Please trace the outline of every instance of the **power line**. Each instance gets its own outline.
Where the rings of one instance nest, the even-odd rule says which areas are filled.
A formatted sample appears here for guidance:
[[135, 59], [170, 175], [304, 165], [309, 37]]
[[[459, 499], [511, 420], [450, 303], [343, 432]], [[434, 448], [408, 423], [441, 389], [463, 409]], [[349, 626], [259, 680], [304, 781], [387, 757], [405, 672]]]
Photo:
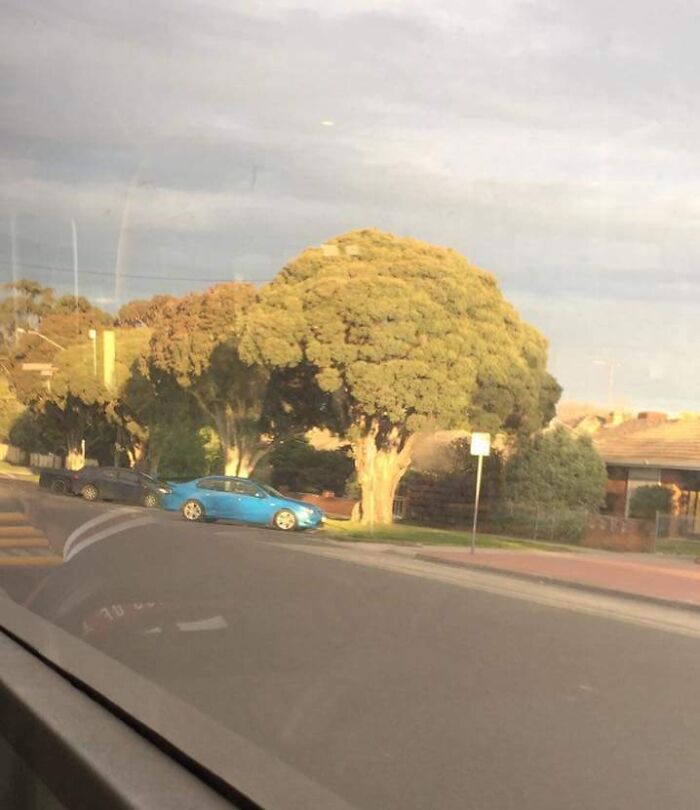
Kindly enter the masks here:
[[[219, 283], [234, 281], [232, 277], [224, 278], [220, 278], [168, 276], [145, 274], [125, 274], [121, 277], [128, 279], [171, 281], [196, 282]], [[15, 266], [27, 269], [51, 271], [51, 272], [74, 273], [73, 268], [55, 266], [25, 262], [17, 262]], [[89, 270], [81, 269], [79, 274], [114, 278], [114, 272], [109, 271]], [[12, 267], [10, 262], [0, 260], [0, 263], [7, 267]]]

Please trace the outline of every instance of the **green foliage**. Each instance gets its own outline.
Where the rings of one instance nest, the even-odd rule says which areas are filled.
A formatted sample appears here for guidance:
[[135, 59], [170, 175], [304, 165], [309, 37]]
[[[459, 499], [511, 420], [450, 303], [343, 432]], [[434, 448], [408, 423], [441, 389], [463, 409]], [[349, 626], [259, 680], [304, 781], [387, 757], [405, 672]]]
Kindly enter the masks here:
[[607, 477], [604, 463], [595, 449], [589, 437], [574, 437], [562, 427], [522, 441], [506, 466], [504, 499], [518, 504], [549, 509], [573, 509], [596, 510], [603, 504]]
[[175, 296], [161, 294], [154, 296], [150, 299], [135, 299], [123, 305], [118, 312], [116, 319], [117, 325], [122, 326], [134, 327], [153, 326], [165, 311], [168, 305], [175, 301]]
[[293, 438], [280, 444], [272, 453], [269, 458], [272, 469], [271, 480], [273, 487], [286, 487], [297, 492], [320, 493], [327, 490], [332, 491], [337, 495], [342, 495], [345, 490], [347, 480], [352, 472], [353, 464], [346, 451], [340, 450], [317, 450], [302, 438]]
[[36, 414], [27, 408], [14, 420], [9, 429], [8, 436], [10, 443], [26, 452], [40, 452], [45, 453], [59, 451], [62, 435], [55, 432], [55, 426], [48, 424], [41, 414]]
[[635, 489], [630, 500], [630, 517], [647, 520], [655, 520], [657, 512], [665, 514], [671, 513], [672, 507], [673, 493], [669, 488], [659, 485], [650, 485], [646, 486], [641, 486]]
[[26, 408], [14, 422], [9, 433], [10, 443], [28, 452], [50, 453], [65, 456], [70, 452], [78, 450], [82, 439], [86, 440], [86, 452], [88, 457], [95, 458], [104, 464], [112, 464], [116, 436], [114, 428], [105, 417], [103, 410], [95, 406], [86, 406], [79, 400], [69, 396], [60, 408], [53, 402], [45, 402], [43, 409]]
[[352, 232], [330, 241], [332, 257], [315, 247], [307, 250], [291, 263], [261, 292], [259, 305], [251, 313], [242, 349], [248, 359], [261, 359], [275, 366], [293, 366], [305, 360], [317, 369], [316, 378], [322, 390], [331, 394], [347, 430], [374, 422], [379, 423], [378, 445], [388, 440], [396, 427], [403, 435], [435, 426], [452, 427], [472, 423], [484, 429], [530, 430], [540, 426], [550, 417], [559, 389], [546, 371], [546, 341], [532, 328], [522, 322], [513, 308], [503, 298], [492, 275], [473, 267], [455, 251], [372, 230]]
[[10, 283], [0, 285], [0, 291], [4, 294], [0, 301], [0, 348], [10, 347], [13, 343], [16, 329], [21, 328], [26, 330], [36, 329], [41, 319], [54, 305], [54, 294], [51, 288], [44, 287], [37, 282], [26, 279], [21, 279], [16, 284]]
[[11, 389], [8, 378], [0, 373], [0, 442], [7, 442], [9, 437], [10, 431], [15, 422], [19, 419], [24, 410], [23, 406], [17, 399]]
[[[478, 459], [469, 453], [470, 441], [465, 439], [459, 439], [450, 445], [453, 467], [451, 471], [433, 470], [410, 470], [402, 481], [398, 494], [408, 498], [407, 519], [428, 525], [468, 525], [473, 518], [473, 508], [475, 497]], [[503, 475], [503, 461], [500, 452], [495, 451], [484, 460], [480, 498], [480, 513], [483, 517], [493, 511], [500, 495]]]
[[210, 472], [206, 448], [208, 435], [191, 424], [182, 424], [176, 425], [160, 425], [154, 429], [151, 441], [153, 446], [152, 450], [158, 457], [157, 473], [161, 479], [189, 479], [201, 477]]
[[218, 433], [230, 472], [245, 474], [254, 466], [257, 455], [265, 448], [263, 411], [269, 382], [269, 372], [260, 366], [243, 361], [239, 355], [238, 342], [245, 314], [255, 298], [255, 289], [251, 284], [233, 283], [215, 286], [204, 293], [193, 293], [171, 303], [159, 319], [150, 344], [149, 364], [171, 376], [181, 388], [193, 397]]
[[516, 311], [503, 297], [493, 276], [475, 267], [455, 251], [373, 230], [362, 230], [335, 238], [322, 248], [308, 248], [261, 291], [258, 304], [249, 311], [240, 351], [245, 360], [288, 369], [304, 364], [314, 370], [316, 386], [327, 395], [332, 407], [317, 416], [319, 426], [331, 426], [351, 442], [362, 496], [362, 520], [371, 523], [392, 521], [392, 500], [398, 482], [408, 468], [416, 433], [433, 429], [471, 426], [482, 430], [530, 433], [551, 419], [560, 388], [546, 370], [547, 343], [537, 331], [521, 321]]

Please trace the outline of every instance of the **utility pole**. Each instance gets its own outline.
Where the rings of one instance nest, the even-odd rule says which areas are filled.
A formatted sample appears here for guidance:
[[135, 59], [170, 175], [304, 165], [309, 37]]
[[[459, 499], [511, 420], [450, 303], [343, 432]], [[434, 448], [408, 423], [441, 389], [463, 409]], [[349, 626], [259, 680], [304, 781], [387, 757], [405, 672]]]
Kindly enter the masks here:
[[16, 230], [15, 215], [13, 211], [11, 215], [10, 225], [11, 229], [11, 251], [12, 283], [13, 312], [14, 340], [16, 346], [19, 341], [17, 329], [18, 313], [17, 267], [16, 246]]
[[71, 219], [72, 233], [73, 263], [74, 287], [74, 299], [75, 307], [76, 329], [77, 334], [79, 331], [79, 281], [78, 258], [77, 231], [75, 220]]

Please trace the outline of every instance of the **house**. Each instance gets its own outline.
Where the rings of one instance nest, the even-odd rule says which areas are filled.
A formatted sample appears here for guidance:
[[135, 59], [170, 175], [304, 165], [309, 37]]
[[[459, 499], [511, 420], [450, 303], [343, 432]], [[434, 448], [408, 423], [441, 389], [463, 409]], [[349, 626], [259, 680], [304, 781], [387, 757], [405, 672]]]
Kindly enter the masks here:
[[670, 487], [674, 494], [674, 513], [696, 520], [696, 532], [700, 530], [700, 416], [671, 419], [659, 412], [641, 412], [635, 417], [622, 421], [610, 419], [592, 434], [593, 443], [605, 462], [608, 473], [605, 512], [615, 515], [628, 515], [632, 495], [639, 486], [660, 485]]

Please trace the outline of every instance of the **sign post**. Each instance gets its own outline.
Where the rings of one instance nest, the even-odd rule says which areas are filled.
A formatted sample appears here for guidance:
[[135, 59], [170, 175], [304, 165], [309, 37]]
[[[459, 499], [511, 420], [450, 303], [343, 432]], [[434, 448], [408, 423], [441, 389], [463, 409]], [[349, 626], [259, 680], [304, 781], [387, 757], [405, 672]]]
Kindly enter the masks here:
[[478, 513], [481, 484], [483, 461], [484, 457], [490, 455], [490, 449], [491, 437], [489, 433], [472, 433], [470, 447], [471, 456], [478, 456], [477, 476], [474, 509], [471, 550], [471, 554], [475, 553]]

